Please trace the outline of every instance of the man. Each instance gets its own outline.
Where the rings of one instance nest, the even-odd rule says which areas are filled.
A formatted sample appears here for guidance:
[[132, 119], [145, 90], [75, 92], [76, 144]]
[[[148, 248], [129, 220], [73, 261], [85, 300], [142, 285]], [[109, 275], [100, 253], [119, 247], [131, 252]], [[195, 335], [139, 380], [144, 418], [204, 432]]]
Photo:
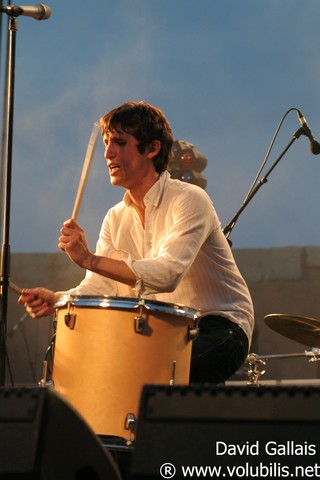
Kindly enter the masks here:
[[[95, 254], [89, 250], [85, 232], [73, 219], [67, 220], [62, 227], [58, 247], [66, 253], [73, 262], [87, 271], [85, 278], [78, 287], [70, 290], [69, 294], [86, 295], [134, 296], [165, 302], [181, 304], [201, 311], [200, 335], [193, 343], [190, 381], [220, 383], [235, 373], [245, 360], [251, 340], [254, 322], [252, 303], [248, 289], [237, 267], [212, 203], [205, 191], [196, 186], [172, 179], [166, 170], [173, 141], [171, 129], [161, 110], [146, 103], [128, 102], [106, 114], [100, 121], [105, 149], [105, 155], [112, 185], [123, 187], [125, 191], [123, 201], [111, 208], [103, 221]], [[53, 313], [55, 304], [61, 292], [54, 292], [41, 288], [24, 290], [18, 302], [24, 303], [31, 317], [39, 317]]]

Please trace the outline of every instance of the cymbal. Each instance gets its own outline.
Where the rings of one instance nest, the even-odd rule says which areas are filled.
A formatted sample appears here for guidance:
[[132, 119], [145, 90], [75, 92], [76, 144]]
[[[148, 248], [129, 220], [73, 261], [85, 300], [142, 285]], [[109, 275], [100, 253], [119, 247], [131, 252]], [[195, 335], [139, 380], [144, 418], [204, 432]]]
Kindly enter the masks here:
[[320, 347], [320, 320], [308, 317], [303, 317], [285, 314], [269, 314], [264, 317], [265, 324], [274, 331], [286, 337], [304, 345], [314, 347]]

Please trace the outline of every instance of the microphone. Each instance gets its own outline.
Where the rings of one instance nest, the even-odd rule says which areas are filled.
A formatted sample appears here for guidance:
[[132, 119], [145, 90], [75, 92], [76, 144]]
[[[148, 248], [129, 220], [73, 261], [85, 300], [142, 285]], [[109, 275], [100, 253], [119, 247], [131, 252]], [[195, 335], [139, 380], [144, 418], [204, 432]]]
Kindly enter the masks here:
[[315, 155], [318, 155], [320, 152], [320, 145], [315, 139], [312, 134], [311, 130], [305, 118], [302, 113], [298, 110], [297, 110], [300, 123], [304, 131], [304, 134], [309, 138], [310, 144], [310, 148], [311, 152]]
[[51, 10], [48, 6], [41, 4], [37, 4], [33, 6], [4, 6], [0, 7], [0, 12], [6, 13], [11, 16], [15, 17], [22, 16], [26, 16], [31, 17], [37, 20], [44, 20], [48, 19], [51, 15]]

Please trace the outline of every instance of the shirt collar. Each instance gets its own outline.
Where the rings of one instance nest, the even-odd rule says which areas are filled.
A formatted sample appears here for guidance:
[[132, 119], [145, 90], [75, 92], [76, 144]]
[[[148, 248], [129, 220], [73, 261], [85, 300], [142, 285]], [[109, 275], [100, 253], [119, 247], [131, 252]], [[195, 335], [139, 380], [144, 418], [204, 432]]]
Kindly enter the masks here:
[[[161, 198], [165, 185], [170, 177], [169, 171], [165, 170], [167, 171], [162, 172], [159, 178], [146, 194], [144, 198], [144, 205], [152, 204], [156, 207], [159, 205]], [[125, 192], [123, 200], [127, 206], [131, 205], [132, 201], [130, 196], [128, 192]]]

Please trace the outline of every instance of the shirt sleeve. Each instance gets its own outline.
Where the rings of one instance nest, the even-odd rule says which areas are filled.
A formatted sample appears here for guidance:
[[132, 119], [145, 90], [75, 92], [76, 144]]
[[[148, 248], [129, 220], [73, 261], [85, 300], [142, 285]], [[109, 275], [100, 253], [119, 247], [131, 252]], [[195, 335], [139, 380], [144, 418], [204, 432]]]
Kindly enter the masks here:
[[137, 277], [136, 288], [137, 295], [148, 294], [153, 294], [161, 292], [170, 292], [174, 291], [194, 261], [201, 247], [212, 232], [220, 230], [220, 223], [209, 196], [204, 191], [199, 188], [189, 189], [187, 194], [179, 195], [175, 201], [172, 210], [170, 225], [164, 236], [163, 242], [160, 246], [158, 253], [154, 258], [134, 259], [129, 256], [125, 260], [127, 264]]

